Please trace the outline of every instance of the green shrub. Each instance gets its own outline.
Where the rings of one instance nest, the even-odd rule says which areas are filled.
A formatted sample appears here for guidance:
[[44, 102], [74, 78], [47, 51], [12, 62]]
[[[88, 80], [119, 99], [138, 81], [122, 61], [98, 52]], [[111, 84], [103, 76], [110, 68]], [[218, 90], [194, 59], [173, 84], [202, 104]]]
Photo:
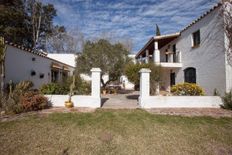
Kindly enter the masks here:
[[232, 89], [230, 92], [226, 93], [225, 94], [222, 98], [221, 96], [223, 103], [223, 105], [221, 107], [225, 109], [229, 109], [232, 110]]
[[5, 99], [3, 108], [6, 113], [9, 114], [17, 114], [23, 112], [23, 108], [21, 104], [18, 102], [16, 102], [15, 98], [14, 98], [10, 96], [8, 99]]
[[[56, 83], [45, 84], [41, 86], [40, 91], [43, 94], [58, 94], [65, 95], [69, 94], [70, 88], [70, 86], [72, 83], [73, 78], [72, 77], [68, 77], [66, 81], [63, 83], [62, 84]], [[91, 86], [90, 83], [87, 82], [80, 78], [80, 76], [76, 76], [75, 79], [75, 86], [73, 90], [74, 92], [74, 94], [82, 95], [85, 94], [85, 95], [90, 94], [91, 90]]]
[[[83, 80], [79, 75], [75, 75], [75, 87], [73, 89], [75, 95], [87, 95], [91, 93], [91, 84], [88, 82]], [[68, 77], [65, 83], [66, 87], [69, 88], [70, 88], [71, 82], [72, 84], [73, 77]]]
[[182, 83], [180, 84], [179, 84], [172, 86], [171, 91], [174, 94], [172, 95], [183, 96], [203, 96], [204, 94], [204, 92], [202, 88], [196, 84], [190, 83]]
[[140, 69], [145, 68], [149, 68], [151, 71], [150, 78], [150, 82], [151, 94], [155, 94], [157, 84], [160, 83], [161, 79], [161, 67], [156, 65], [153, 63], [144, 64], [140, 64], [136, 63], [138, 64], [129, 64], [125, 67], [125, 71], [124, 71], [126, 76], [127, 76], [129, 81], [133, 82], [135, 85], [135, 89], [137, 89], [139, 88], [140, 78], [140, 72], [139, 74]]
[[[2, 108], [5, 112], [9, 114], [16, 113], [20, 113], [26, 111], [44, 109], [42, 108], [47, 108], [48, 103], [47, 98], [46, 98], [39, 94], [39, 92], [32, 91], [32, 89], [33, 83], [30, 81], [23, 81], [15, 85], [14, 89], [12, 89], [12, 81], [9, 85], [9, 94], [1, 98]], [[27, 105], [32, 105], [30, 106], [25, 106]]]
[[68, 94], [69, 92], [69, 87], [65, 86], [67, 85], [56, 83], [48, 83], [50, 84], [45, 84], [41, 86], [40, 91], [41, 93], [46, 94]]

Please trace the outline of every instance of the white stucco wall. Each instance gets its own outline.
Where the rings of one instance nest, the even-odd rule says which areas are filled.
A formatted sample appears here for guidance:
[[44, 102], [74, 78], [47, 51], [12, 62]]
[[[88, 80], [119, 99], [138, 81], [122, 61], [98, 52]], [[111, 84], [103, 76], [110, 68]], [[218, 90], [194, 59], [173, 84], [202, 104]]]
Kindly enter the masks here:
[[[29, 80], [33, 82], [34, 86], [34, 88], [38, 88], [43, 84], [45, 84], [51, 82], [51, 66], [52, 62], [59, 63], [56, 61], [43, 57], [37, 55], [30, 52], [25, 51], [9, 45], [7, 45], [6, 55], [5, 62], [5, 80], [4, 78], [5, 83], [7, 83], [11, 80], [15, 83], [17, 83], [24, 80]], [[36, 73], [37, 74], [35, 76], [31, 76], [31, 72], [33, 69]], [[40, 74], [44, 74], [44, 78], [39, 78]], [[69, 73], [73, 72], [74, 68], [70, 67], [68, 68], [72, 71]], [[35, 58], [35, 61], [32, 61], [32, 58]]]
[[140, 98], [139, 101], [140, 107], [143, 108], [149, 109], [150, 108], [220, 108], [220, 105], [222, 105], [222, 101], [220, 97], [216, 96], [147, 96], [149, 97]]
[[[225, 63], [226, 73], [226, 90], [228, 93], [231, 89], [232, 91], [232, 57], [228, 57], [228, 55], [229, 54], [225, 53], [225, 57], [226, 65]], [[231, 49], [228, 48], [229, 43], [229, 39], [225, 33], [224, 37], [225, 35], [225, 46], [226, 50], [228, 53], [232, 53]], [[225, 9], [227, 9], [226, 13], [227, 12], [231, 12], [232, 14], [232, 4], [230, 3], [226, 3], [225, 5]], [[224, 18], [225, 21], [229, 19], [225, 18]]]
[[[6, 56], [5, 61], [5, 83], [7, 83], [11, 80], [15, 83], [17, 83], [23, 80], [29, 80], [33, 82], [35, 88], [37, 88], [43, 84], [45, 84], [51, 81], [50, 77], [51, 73], [51, 60], [43, 58], [43, 57], [33, 54], [29, 52], [23, 51], [17, 48], [11, 46], [7, 46]], [[33, 69], [36, 73], [37, 74], [35, 76], [31, 76], [31, 72]], [[44, 78], [40, 79], [39, 74], [44, 74]], [[32, 61], [33, 56], [35, 59], [35, 61]]]
[[[196, 68], [196, 83], [203, 87], [207, 95], [212, 95], [215, 88], [222, 94], [226, 89], [226, 82], [225, 59], [224, 37], [223, 26], [223, 18], [219, 16], [219, 7], [196, 23], [181, 33], [181, 36], [177, 40], [177, 45], [176, 43], [177, 50], [180, 50], [182, 54], [182, 61], [183, 65], [182, 70], [179, 71], [176, 78], [176, 83], [184, 82], [184, 69], [189, 68], [187, 67], [192, 67]], [[201, 36], [201, 42], [200, 46], [196, 48], [192, 48], [192, 33], [200, 29]]]
[[[84, 107], [93, 108], [97, 108], [101, 107], [101, 99], [100, 97], [96, 97], [84, 95], [75, 95], [71, 97], [71, 101], [73, 102], [75, 108], [76, 107]], [[68, 101], [69, 97], [68, 95], [45, 95], [51, 103], [53, 107], [64, 107], [65, 105], [65, 101]]]

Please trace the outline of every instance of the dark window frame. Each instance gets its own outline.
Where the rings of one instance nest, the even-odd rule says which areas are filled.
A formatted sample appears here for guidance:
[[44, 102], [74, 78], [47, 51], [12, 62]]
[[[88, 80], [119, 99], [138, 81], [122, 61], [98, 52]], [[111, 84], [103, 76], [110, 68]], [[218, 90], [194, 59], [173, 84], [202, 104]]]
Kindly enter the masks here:
[[189, 67], [185, 69], [184, 72], [184, 81], [190, 83], [196, 83], [196, 79], [197, 77], [196, 73], [196, 69], [192, 67]]
[[192, 34], [192, 47], [194, 48], [195, 47], [199, 47], [201, 43], [201, 38], [200, 29], [198, 30], [193, 33]]

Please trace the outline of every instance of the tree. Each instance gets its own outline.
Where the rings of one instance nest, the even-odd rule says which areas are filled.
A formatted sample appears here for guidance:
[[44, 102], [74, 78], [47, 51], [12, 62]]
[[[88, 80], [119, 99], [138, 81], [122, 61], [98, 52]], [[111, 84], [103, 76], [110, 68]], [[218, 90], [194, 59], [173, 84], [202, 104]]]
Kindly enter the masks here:
[[33, 48], [37, 46], [40, 48], [44, 48], [45, 41], [47, 36], [51, 33], [53, 26], [53, 19], [56, 15], [56, 10], [52, 4], [43, 4], [38, 0], [2, 0], [0, 3], [0, 35], [4, 37], [7, 40], [19, 44], [23, 45], [30, 48]]
[[46, 37], [47, 37], [52, 33], [53, 23], [53, 19], [56, 15], [56, 11], [53, 5], [51, 4], [45, 4], [47, 5], [42, 4], [39, 0], [26, 0], [25, 2], [27, 17], [28, 15], [29, 24], [28, 22], [28, 27], [30, 27], [32, 31], [32, 48], [36, 48], [37, 47], [42, 48], [44, 49]]
[[227, 38], [226, 43], [227, 48], [226, 51], [227, 55], [227, 59], [230, 65], [232, 66], [232, 2], [227, 0], [225, 0], [225, 3], [224, 1], [221, 11], [222, 9], [222, 15], [224, 18], [224, 31]]
[[0, 3], [0, 36], [2, 36], [7, 40], [15, 43], [22, 44], [26, 46], [31, 47], [31, 43], [32, 41], [30, 28], [28, 28], [27, 23], [27, 16], [24, 7], [24, 2], [21, 0], [1, 0]]
[[156, 23], [156, 36], [160, 36], [161, 34], [160, 30], [158, 25]]
[[154, 64], [155, 63], [142, 64], [136, 63], [138, 64], [129, 63], [131, 64], [126, 65], [125, 70], [124, 69], [125, 75], [129, 78], [127, 79], [135, 84], [135, 89], [138, 89], [139, 87], [140, 81], [140, 77], [139, 73], [140, 69], [145, 68], [149, 68], [151, 70], [150, 79], [150, 84], [151, 94], [155, 94], [157, 86], [161, 81], [161, 67]]
[[1, 77], [0, 82], [1, 90], [1, 94], [3, 94], [4, 86], [4, 78], [5, 68], [4, 64], [5, 58], [5, 53], [6, 49], [5, 42], [3, 37], [0, 37], [0, 68], [1, 66], [0, 71], [0, 75], [1, 75], [0, 79]]
[[[112, 44], [108, 41], [104, 39], [101, 39], [96, 42], [87, 41], [84, 46], [83, 51], [80, 57], [78, 57], [76, 61], [77, 63], [76, 71], [80, 73], [89, 73], [89, 72], [93, 67], [97, 67], [101, 68], [103, 74], [101, 76], [101, 82], [104, 89], [109, 82], [118, 80], [122, 74], [125, 66], [129, 60], [128, 56], [129, 52], [124, 48], [122, 44], [118, 43], [114, 44]], [[109, 80], [105, 82], [104, 81], [102, 77], [105, 73], [109, 75]]]
[[[81, 32], [76, 30], [75, 31], [67, 32], [65, 28], [62, 26], [55, 26], [53, 29], [52, 33], [46, 40], [46, 51], [48, 51], [50, 53], [79, 53], [82, 48], [83, 43], [84, 41], [83, 36]], [[75, 37], [73, 37], [73, 34], [75, 34]]]

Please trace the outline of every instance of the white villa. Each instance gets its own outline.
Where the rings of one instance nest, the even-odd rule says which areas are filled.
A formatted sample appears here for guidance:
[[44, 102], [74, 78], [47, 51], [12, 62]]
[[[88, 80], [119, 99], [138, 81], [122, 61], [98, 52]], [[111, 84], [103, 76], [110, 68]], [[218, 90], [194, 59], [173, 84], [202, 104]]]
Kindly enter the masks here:
[[[227, 39], [224, 30], [224, 17], [221, 15], [222, 3], [219, 3], [212, 8], [179, 32], [172, 34], [157, 36], [152, 37], [136, 55], [137, 62], [144, 63], [153, 62], [162, 67], [163, 75], [163, 79], [159, 87], [159, 90], [170, 91], [170, 87], [176, 84], [185, 82], [196, 83], [204, 89], [207, 95], [213, 95], [214, 89], [217, 89], [221, 94], [232, 89], [232, 67], [228, 64], [226, 50], [227, 52]], [[227, 8], [231, 12], [231, 1]]]
[[7, 84], [12, 79], [13, 83], [17, 83], [24, 80], [28, 80], [33, 82], [34, 86], [34, 88], [39, 88], [42, 84], [46, 84], [52, 82], [61, 82], [68, 76], [72, 75], [74, 70], [74, 67], [70, 65], [51, 58], [47, 56], [47, 53], [39, 51], [35, 51], [16, 44], [10, 42], [4, 41], [7, 46], [5, 60], [5, 72], [4, 83]]

